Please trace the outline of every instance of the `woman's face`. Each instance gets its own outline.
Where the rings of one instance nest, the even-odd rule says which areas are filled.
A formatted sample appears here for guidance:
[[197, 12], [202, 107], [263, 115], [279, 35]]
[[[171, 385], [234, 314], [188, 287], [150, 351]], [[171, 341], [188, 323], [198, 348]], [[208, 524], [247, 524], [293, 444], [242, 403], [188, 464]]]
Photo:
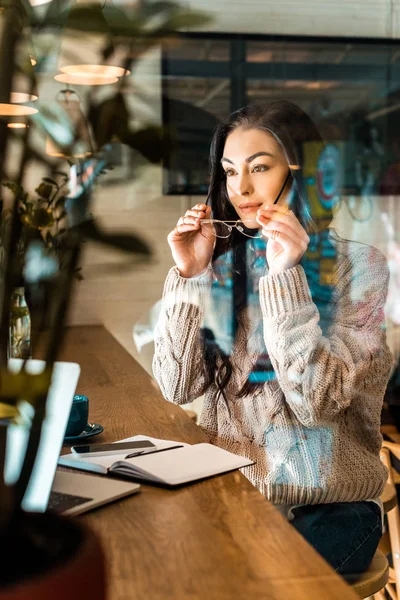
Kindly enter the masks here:
[[[257, 129], [247, 129], [238, 128], [227, 137], [221, 162], [226, 178], [226, 185], [228, 196], [240, 219], [254, 221], [254, 225], [249, 224], [250, 227], [259, 227], [255, 220], [259, 208], [263, 205], [269, 205], [274, 203], [281, 189], [288, 174], [288, 163], [279, 144], [272, 135]], [[291, 186], [291, 177], [287, 183], [278, 203], [285, 204], [288, 192]]]

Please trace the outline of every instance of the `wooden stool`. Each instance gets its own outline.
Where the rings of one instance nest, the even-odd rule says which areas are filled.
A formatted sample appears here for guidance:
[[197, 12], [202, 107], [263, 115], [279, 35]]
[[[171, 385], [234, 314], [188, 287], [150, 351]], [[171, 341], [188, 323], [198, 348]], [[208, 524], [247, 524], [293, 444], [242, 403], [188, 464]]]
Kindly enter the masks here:
[[381, 591], [387, 583], [389, 578], [389, 564], [384, 554], [378, 549], [376, 552], [369, 569], [364, 573], [363, 573], [358, 581], [351, 585], [352, 588], [359, 597], [363, 599], [371, 597], [375, 597], [378, 600], [384, 600], [385, 596]]
[[[400, 578], [400, 517], [395, 484], [398, 474], [391, 464], [391, 454], [400, 461], [400, 445], [397, 443], [389, 442], [384, 440], [381, 449], [380, 456], [382, 461], [388, 469], [388, 480], [381, 498], [383, 502], [385, 512], [387, 519], [387, 531], [385, 532], [379, 545], [380, 549], [387, 555], [391, 552], [393, 567], [389, 567], [389, 580], [385, 587], [386, 590], [392, 600], [399, 600]], [[394, 434], [390, 433], [391, 438]]]
[[389, 532], [386, 532], [383, 536], [378, 549], [369, 568], [352, 587], [360, 598], [372, 598], [375, 600], [385, 600], [386, 597], [383, 590], [385, 588], [392, 600], [398, 600], [397, 592], [393, 584], [396, 584], [396, 573], [395, 569], [390, 568], [386, 555], [390, 552], [395, 553], [399, 548], [400, 541], [398, 523], [398, 513], [397, 496], [391, 464], [390, 457], [390, 451], [394, 452], [400, 452], [400, 446], [388, 443], [384, 441], [380, 454], [381, 460], [388, 469], [388, 479], [381, 498], [383, 505], [384, 512], [388, 517]]

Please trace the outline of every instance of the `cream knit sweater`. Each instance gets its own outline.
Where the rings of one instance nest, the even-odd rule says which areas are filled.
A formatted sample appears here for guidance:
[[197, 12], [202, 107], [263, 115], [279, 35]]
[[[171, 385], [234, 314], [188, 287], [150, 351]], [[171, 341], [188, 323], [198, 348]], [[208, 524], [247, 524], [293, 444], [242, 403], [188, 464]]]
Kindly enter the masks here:
[[386, 260], [379, 251], [368, 246], [343, 242], [334, 273], [336, 309], [334, 320], [324, 335], [319, 324], [319, 311], [313, 302], [305, 273], [300, 265], [278, 274], [261, 277], [259, 283], [260, 315], [264, 341], [277, 377], [246, 397], [237, 398], [237, 393], [244, 384], [255, 361], [248, 349], [248, 342], [254, 331], [247, 308], [238, 316], [238, 329], [231, 358], [233, 374], [225, 391], [229, 406], [219, 394], [215, 383], [207, 379], [200, 333], [205, 312], [210, 309], [208, 304], [213, 276], [212, 266], [203, 275], [190, 279], [181, 278], [176, 268], [171, 269], [166, 279], [161, 313], [155, 334], [154, 374], [166, 399], [177, 404], [184, 404], [206, 394], [200, 424], [212, 442], [232, 452], [252, 458], [255, 464], [241, 471], [273, 504], [305, 504], [358, 501], [379, 497], [388, 475], [379, 458], [381, 444], [380, 419], [383, 398], [393, 361], [386, 343], [384, 309], [389, 275]]

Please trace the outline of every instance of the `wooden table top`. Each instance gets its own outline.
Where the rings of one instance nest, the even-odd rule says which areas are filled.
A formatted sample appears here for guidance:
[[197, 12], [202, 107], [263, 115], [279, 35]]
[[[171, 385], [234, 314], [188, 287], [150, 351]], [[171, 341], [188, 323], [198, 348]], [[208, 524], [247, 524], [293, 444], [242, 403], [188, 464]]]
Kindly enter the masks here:
[[[283, 517], [248, 481], [240, 472], [236, 471], [174, 490], [163, 489], [142, 484], [140, 493], [77, 518], [82, 519], [101, 535], [109, 566], [109, 600], [243, 600], [251, 598], [277, 600], [329, 599], [355, 600], [357, 596]], [[94, 438], [99, 442], [109, 442], [138, 434], [193, 443], [207, 441], [202, 431], [180, 408], [165, 401], [147, 373], [105, 329], [100, 327], [74, 327], [69, 330], [61, 359], [80, 363], [82, 370], [77, 392], [88, 396], [90, 401], [89, 420], [104, 425], [104, 433]]]

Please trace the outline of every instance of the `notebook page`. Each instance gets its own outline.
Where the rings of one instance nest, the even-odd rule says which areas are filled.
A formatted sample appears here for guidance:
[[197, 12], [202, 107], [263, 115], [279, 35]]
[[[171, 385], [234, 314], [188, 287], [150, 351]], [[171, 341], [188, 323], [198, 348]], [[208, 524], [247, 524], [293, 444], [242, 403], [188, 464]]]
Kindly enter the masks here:
[[[88, 471], [92, 470], [106, 475], [108, 469], [115, 463], [124, 460], [126, 455], [130, 453], [128, 450], [121, 454], [113, 454], [108, 456], [90, 457], [81, 456], [74, 453], [68, 454], [61, 456], [58, 462], [60, 465], [75, 468], [80, 468]], [[154, 443], [156, 448], [149, 449], [149, 451], [166, 448], [178, 445], [190, 446], [183, 442], [179, 442], [167, 440], [163, 440], [142, 435], [137, 435], [117, 441], [122, 442], [148, 440]]]
[[121, 472], [128, 472], [128, 464], [132, 467], [131, 474], [137, 473], [143, 478], [172, 485], [177, 485], [233, 470], [253, 464], [254, 462], [242, 456], [236, 455], [211, 444], [202, 443], [183, 447], [169, 451], [145, 455], [129, 459], [114, 465], [113, 472], [118, 473], [118, 466], [122, 467]]

